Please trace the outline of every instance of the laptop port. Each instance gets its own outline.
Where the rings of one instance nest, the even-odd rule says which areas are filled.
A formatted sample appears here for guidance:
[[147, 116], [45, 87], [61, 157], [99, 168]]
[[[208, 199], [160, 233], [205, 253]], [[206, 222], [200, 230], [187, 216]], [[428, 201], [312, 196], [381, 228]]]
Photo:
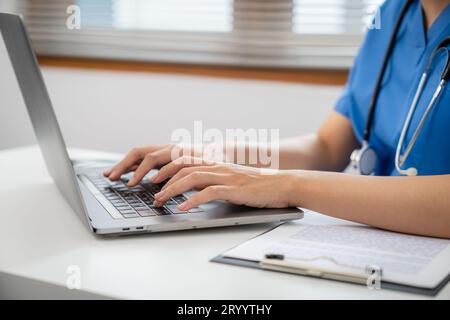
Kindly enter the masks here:
[[136, 230], [142, 230], [145, 228], [142, 226], [138, 227], [136, 227]]
[[129, 231], [131, 229], [129, 228], [122, 228], [123, 231]]

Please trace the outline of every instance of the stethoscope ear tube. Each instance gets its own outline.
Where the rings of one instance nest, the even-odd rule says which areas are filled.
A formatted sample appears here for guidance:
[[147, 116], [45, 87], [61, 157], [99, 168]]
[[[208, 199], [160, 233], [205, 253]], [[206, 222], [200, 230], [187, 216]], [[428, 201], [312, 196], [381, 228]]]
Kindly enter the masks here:
[[[436, 103], [440, 96], [445, 86], [446, 82], [445, 80], [441, 80], [433, 95], [433, 96], [428, 105], [423, 116], [410, 141], [405, 150], [404, 154], [398, 157], [397, 154], [400, 154], [405, 136], [403, 133], [399, 140], [396, 153], [396, 166], [398, 163], [398, 167], [401, 167], [406, 160], [410, 153], [419, 135], [422, 130], [425, 123], [433, 107]], [[409, 117], [405, 123], [408, 127], [411, 120]], [[417, 100], [416, 103], [417, 105]]]
[[438, 54], [442, 51], [447, 53], [447, 60], [446, 65], [445, 65], [441, 74], [441, 80], [445, 80], [447, 83], [450, 79], [450, 66], [449, 51], [446, 47], [450, 45], [450, 36], [441, 41], [437, 47], [433, 52], [427, 64], [426, 69], [425, 67], [426, 72], [430, 69], [434, 60]]
[[[441, 80], [443, 80], [447, 82], [450, 80], [450, 59], [448, 56], [447, 63], [441, 76]], [[450, 54], [448, 50], [446, 52]], [[448, 39], [450, 40], [450, 36]]]
[[[450, 59], [447, 59], [447, 63], [441, 76], [441, 80], [445, 80], [447, 83], [450, 79]], [[450, 36], [446, 38], [439, 44], [438, 49], [438, 50], [442, 48], [447, 48], [450, 44]]]
[[407, 170], [400, 169], [406, 159], [407, 158], [401, 155], [401, 149], [408, 129], [418, 101], [420, 97], [427, 79], [427, 74], [428, 73], [424, 72], [421, 77], [419, 84], [417, 88], [411, 105], [406, 119], [403, 126], [397, 146], [395, 156], [395, 166], [397, 171], [401, 174], [406, 174]]

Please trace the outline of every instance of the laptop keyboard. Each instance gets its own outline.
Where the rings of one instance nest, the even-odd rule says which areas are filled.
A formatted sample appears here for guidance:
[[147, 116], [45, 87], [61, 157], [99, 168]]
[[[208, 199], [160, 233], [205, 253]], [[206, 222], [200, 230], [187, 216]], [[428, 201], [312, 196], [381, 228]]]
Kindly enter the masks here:
[[128, 180], [125, 175], [120, 181], [111, 181], [100, 174], [85, 175], [103, 195], [117, 210], [124, 218], [132, 218], [184, 214], [204, 211], [199, 208], [194, 208], [186, 212], [178, 209], [178, 205], [188, 199], [183, 195], [179, 195], [170, 199], [161, 207], [155, 207], [153, 204], [155, 194], [159, 192], [164, 184], [152, 184], [145, 178], [140, 184], [134, 187], [128, 187], [126, 184]]

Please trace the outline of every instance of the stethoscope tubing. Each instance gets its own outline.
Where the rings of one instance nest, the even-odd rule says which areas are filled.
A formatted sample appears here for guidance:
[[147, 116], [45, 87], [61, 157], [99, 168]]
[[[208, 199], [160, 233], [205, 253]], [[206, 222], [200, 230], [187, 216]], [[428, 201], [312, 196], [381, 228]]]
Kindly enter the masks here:
[[[418, 137], [420, 132], [421, 132], [426, 120], [428, 117], [437, 100], [438, 100], [443, 90], [442, 90], [446, 84], [445, 80], [441, 80], [441, 81], [434, 93], [432, 99], [427, 107], [427, 108], [419, 124], [412, 137], [410, 142], [405, 150], [404, 154], [400, 156], [400, 165], [401, 165], [405, 162], [411, 151]], [[399, 144], [400, 146], [404, 143], [401, 139]]]
[[[395, 167], [398, 172], [403, 175], [418, 175], [417, 169], [413, 167], [406, 169], [401, 168], [410, 154], [422, 130], [427, 119], [442, 93], [445, 86], [450, 79], [450, 52], [447, 48], [450, 44], [450, 36], [443, 39], [432, 53], [421, 77], [406, 118], [399, 138], [395, 152]], [[413, 2], [412, 0], [407, 0], [401, 10], [389, 41], [387, 49], [376, 81], [374, 90], [370, 102], [366, 125], [363, 134], [361, 148], [353, 151], [350, 158], [352, 164], [362, 175], [375, 175], [378, 159], [376, 151], [370, 147], [369, 140], [372, 130], [374, 117], [383, 78], [396, 41], [396, 37], [406, 13]], [[428, 74], [432, 67], [434, 60], [441, 50], [445, 50], [447, 56], [447, 60], [444, 69], [441, 74], [440, 81], [414, 133], [403, 154], [401, 152], [412, 119], [418, 103], [428, 79]]]
[[[411, 174], [414, 170], [416, 176], [418, 171], [414, 168], [412, 168], [405, 170], [401, 168], [406, 161], [419, 136], [428, 117], [443, 91], [446, 84], [445, 76], [441, 75], [440, 82], [433, 95], [414, 133], [403, 154], [400, 153], [408, 130], [419, 100], [422, 94], [428, 79], [428, 73], [431, 68], [434, 59], [442, 48], [440, 48], [431, 57], [426, 69], [422, 75], [407, 116], [405, 120], [397, 146], [395, 156], [395, 165], [398, 172], [402, 174], [408, 174], [408, 170]], [[447, 63], [450, 58], [447, 50]]]

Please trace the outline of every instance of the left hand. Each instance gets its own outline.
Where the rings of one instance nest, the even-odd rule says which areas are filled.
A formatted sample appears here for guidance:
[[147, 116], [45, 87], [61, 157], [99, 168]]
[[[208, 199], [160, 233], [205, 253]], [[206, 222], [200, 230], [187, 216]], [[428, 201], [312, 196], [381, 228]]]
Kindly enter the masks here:
[[186, 211], [207, 202], [215, 200], [226, 200], [235, 204], [244, 205], [255, 207], [279, 208], [295, 206], [290, 196], [293, 187], [292, 180], [293, 176], [285, 171], [276, 171], [270, 172], [266, 169], [253, 168], [234, 164], [206, 161], [197, 158], [183, 157], [168, 164], [160, 169], [159, 173], [152, 178], [152, 183], [159, 183], [170, 177], [172, 178], [167, 182], [159, 193], [155, 195], [155, 206], [161, 206], [172, 197], [192, 189], [200, 189], [200, 191], [179, 206], [180, 210]]

